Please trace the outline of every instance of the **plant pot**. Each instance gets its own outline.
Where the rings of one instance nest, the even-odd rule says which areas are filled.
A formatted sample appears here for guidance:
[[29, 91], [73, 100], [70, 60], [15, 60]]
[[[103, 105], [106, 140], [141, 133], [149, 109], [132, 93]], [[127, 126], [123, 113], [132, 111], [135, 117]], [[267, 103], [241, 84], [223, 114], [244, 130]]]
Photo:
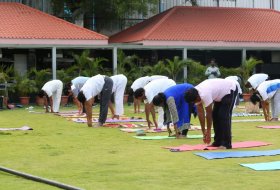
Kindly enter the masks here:
[[29, 105], [29, 103], [30, 97], [19, 97], [20, 101], [20, 104], [23, 105]]
[[38, 96], [36, 96], [36, 105], [41, 106], [45, 105], [44, 104], [44, 98], [42, 98]]
[[242, 95], [244, 102], [249, 102], [250, 100], [250, 98], [252, 94], [248, 93], [243, 93]]
[[61, 101], [60, 105], [65, 106], [68, 102], [68, 96], [61, 96]]
[[123, 103], [127, 103], [128, 101], [128, 96], [130, 95], [124, 94]]

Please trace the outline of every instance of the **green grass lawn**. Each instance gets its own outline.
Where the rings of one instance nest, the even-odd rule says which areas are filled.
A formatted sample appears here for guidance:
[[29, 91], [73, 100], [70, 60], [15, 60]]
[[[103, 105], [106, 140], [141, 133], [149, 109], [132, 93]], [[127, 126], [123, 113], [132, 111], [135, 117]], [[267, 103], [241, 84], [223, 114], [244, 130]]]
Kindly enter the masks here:
[[[279, 189], [278, 183], [280, 171], [258, 172], [239, 166], [239, 163], [267, 162], [280, 160], [280, 156], [211, 160], [207, 160], [192, 154], [199, 151], [175, 153], [161, 148], [161, 146], [172, 146], [184, 144], [197, 144], [202, 143], [202, 139], [175, 139], [148, 141], [139, 140], [131, 137], [135, 134], [125, 133], [115, 128], [89, 128], [85, 125], [68, 121], [64, 118], [50, 114], [32, 114], [23, 108], [19, 109], [0, 111], [0, 127], [19, 127], [26, 125], [32, 127], [34, 131], [14, 131], [0, 132], [0, 144], [1, 148], [0, 161], [2, 166], [45, 178], [54, 180], [85, 189], [118, 189], [122, 190], [163, 189], [197, 189], [208, 190], [224, 189], [229, 190], [244, 189]], [[255, 150], [276, 149], [280, 148], [280, 130], [257, 129], [257, 125], [271, 124], [276, 125], [280, 123], [247, 122], [249, 123], [232, 123], [233, 141], [259, 140], [274, 143], [270, 146], [247, 149], [245, 150]], [[37, 190], [56, 189], [55, 187], [24, 179], [0, 171], [0, 189], [10, 190], [19, 189]], [[133, 115], [133, 106], [126, 106], [126, 115], [144, 116], [144, 114]], [[201, 131], [192, 131], [188, 134], [201, 134]], [[197, 126], [199, 120], [195, 119], [191, 122]], [[35, 111], [45, 111], [37, 107]], [[95, 113], [99, 108], [94, 108]], [[62, 109], [73, 109], [74, 107]]]

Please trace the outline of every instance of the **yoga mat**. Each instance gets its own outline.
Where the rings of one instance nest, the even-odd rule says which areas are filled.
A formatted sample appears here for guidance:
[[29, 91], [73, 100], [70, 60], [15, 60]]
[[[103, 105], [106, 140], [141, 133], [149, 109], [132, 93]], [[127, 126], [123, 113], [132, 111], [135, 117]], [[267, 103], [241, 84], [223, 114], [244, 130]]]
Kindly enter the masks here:
[[[195, 150], [217, 150], [218, 148], [219, 147], [214, 147], [208, 146], [204, 144], [199, 144], [197, 145], [183, 145], [175, 147], [162, 147], [162, 148], [168, 149], [173, 152], [179, 152]], [[272, 144], [270, 143], [263, 142], [257, 141], [245, 141], [243, 142], [237, 142], [232, 144], [232, 148], [248, 148], [253, 147], [266, 146]]]
[[[132, 136], [138, 139], [145, 140], [155, 140], [170, 139], [175, 139], [175, 137], [163, 136]], [[203, 138], [203, 135], [187, 135], [186, 139], [187, 138], [190, 139], [194, 139]], [[215, 135], [211, 135], [212, 137]]]
[[242, 166], [247, 167], [254, 170], [259, 171], [264, 171], [279, 170], [280, 168], [280, 161], [275, 161], [273, 162], [267, 162], [259, 163], [243, 164], [239, 164]]
[[129, 133], [133, 133], [137, 132], [141, 130], [145, 132], [146, 133], [156, 133], [167, 132], [167, 129], [166, 128], [162, 129], [163, 128], [159, 129], [157, 129], [153, 128], [155, 129], [151, 128], [153, 129], [141, 128], [135, 129], [123, 128], [125, 129], [120, 129], [121, 131]]
[[247, 119], [243, 120], [232, 120], [232, 122], [256, 122], [265, 121], [265, 119]]
[[[142, 119], [118, 119], [120, 120], [108, 118], [106, 121], [106, 123], [120, 123], [124, 122], [122, 123], [131, 122], [143, 122], [147, 120]], [[87, 119], [85, 118], [72, 118], [72, 121], [79, 123], [87, 123]], [[98, 123], [98, 118], [92, 118], [92, 122], [96, 123], [97, 121]]]
[[280, 126], [257, 126], [258, 128], [271, 129], [280, 129]]
[[22, 126], [24, 127], [16, 128], [0, 128], [0, 131], [11, 131], [20, 130], [24, 131], [29, 130], [33, 130], [33, 129], [27, 126]]
[[241, 117], [256, 116], [261, 116], [264, 114], [256, 113], [250, 113], [240, 112], [238, 113], [232, 113], [232, 117]]
[[194, 153], [194, 154], [202, 157], [209, 160], [214, 159], [232, 158], [238, 158], [251, 157], [268, 156], [279, 155], [280, 153], [280, 149], [276, 149], [278, 150], [272, 150], [254, 151], [241, 151], [223, 152], [214, 152]]

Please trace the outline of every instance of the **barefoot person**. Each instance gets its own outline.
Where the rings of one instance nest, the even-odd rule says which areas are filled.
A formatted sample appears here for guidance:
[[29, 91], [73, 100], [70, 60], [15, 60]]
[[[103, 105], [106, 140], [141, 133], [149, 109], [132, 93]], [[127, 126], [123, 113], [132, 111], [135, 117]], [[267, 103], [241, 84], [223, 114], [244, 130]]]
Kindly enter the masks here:
[[[280, 79], [276, 79], [274, 80], [270, 80], [262, 82], [258, 87], [256, 91], [251, 97], [250, 99], [253, 104], [255, 104], [260, 101], [263, 109], [264, 116], [266, 121], [278, 121], [278, 117], [280, 112]], [[271, 106], [272, 118], [270, 117], [269, 102], [270, 101], [271, 102]]]
[[191, 115], [193, 108], [192, 104], [188, 104], [184, 99], [184, 95], [187, 90], [194, 87], [193, 86], [193, 85], [186, 83], [182, 84], [179, 84], [171, 87], [167, 89], [162, 93], [160, 93], [153, 98], [153, 105], [163, 107], [165, 115], [165, 119], [164, 123], [167, 123], [168, 132], [170, 137], [171, 132], [169, 128], [169, 123], [173, 123], [175, 131], [176, 138], [185, 137], [187, 136], [188, 130], [190, 127], [190, 121]]
[[[211, 142], [211, 127], [213, 121], [213, 126], [215, 134], [214, 139], [212, 146], [218, 147], [222, 149], [231, 149], [232, 147], [231, 143], [232, 139], [231, 132], [231, 121], [232, 111], [234, 104], [238, 91], [238, 89], [234, 81], [230, 80], [222, 79], [207, 79], [199, 84], [195, 87], [188, 90], [185, 94], [185, 100], [189, 103], [195, 103], [197, 106], [198, 115], [202, 130], [204, 136], [203, 141], [208, 144]], [[205, 130], [205, 113], [203, 105], [204, 104], [206, 112], [206, 124], [207, 128]], [[211, 109], [213, 104], [213, 110]]]
[[89, 78], [89, 77], [80, 76], [75, 78], [74, 78], [68, 86], [67, 84], [67, 87], [72, 95], [73, 95], [73, 100], [76, 105], [78, 108], [78, 113], [80, 114], [85, 113], [85, 109], [83, 107], [82, 103], [78, 101], [77, 97], [78, 95], [78, 94], [85, 83]]
[[113, 82], [111, 78], [106, 76], [101, 75], [99, 74], [88, 79], [81, 89], [81, 90], [78, 95], [78, 99], [85, 107], [87, 117], [87, 121], [88, 127], [92, 127], [92, 106], [95, 100], [95, 96], [99, 95], [100, 93], [100, 110], [98, 122], [94, 127], [98, 127], [102, 126], [105, 122], [107, 118], [109, 102], [111, 97], [112, 92]]
[[124, 114], [124, 104], [123, 102], [124, 94], [127, 82], [127, 77], [122, 74], [118, 75], [115, 75], [110, 77], [113, 81], [113, 85], [112, 92], [114, 95], [115, 110], [114, 108], [111, 101], [109, 103], [109, 107], [111, 111], [113, 116], [112, 118], [120, 119], [119, 118], [119, 116]]
[[[38, 96], [42, 98], [43, 96], [44, 98], [44, 103], [46, 110], [46, 112], [49, 112], [48, 107], [49, 103], [50, 105], [51, 111], [52, 113], [56, 113], [59, 112], [60, 105], [62, 92], [63, 88], [63, 83], [59, 80], [53, 80], [44, 84], [44, 85], [40, 91], [39, 90]], [[48, 102], [48, 97], [49, 99], [50, 102]]]
[[[153, 76], [149, 76], [141, 77], [137, 79], [132, 83], [131, 88], [133, 91], [134, 93], [137, 89], [141, 88], [145, 88], [143, 87], [145, 86], [150, 82], [157, 79], [163, 78], [167, 79], [169, 78], [165, 76], [155, 75]], [[140, 113], [140, 108], [141, 100], [139, 99], [134, 98], [134, 113]]]
[[163, 117], [164, 113], [162, 108], [160, 107], [158, 107], [158, 122], [156, 121], [155, 112], [154, 105], [153, 107], [152, 101], [153, 99], [158, 93], [163, 92], [168, 88], [177, 84], [172, 79], [168, 79], [164, 78], [162, 79], [158, 79], [154, 80], [147, 84], [144, 88], [140, 88], [135, 91], [134, 93], [134, 97], [139, 100], [144, 100], [145, 106], [145, 111], [146, 119], [148, 123], [148, 127], [150, 128], [153, 123], [150, 121], [149, 116], [151, 112], [153, 120], [153, 121], [156, 128], [160, 128], [163, 127], [163, 123], [164, 121]]

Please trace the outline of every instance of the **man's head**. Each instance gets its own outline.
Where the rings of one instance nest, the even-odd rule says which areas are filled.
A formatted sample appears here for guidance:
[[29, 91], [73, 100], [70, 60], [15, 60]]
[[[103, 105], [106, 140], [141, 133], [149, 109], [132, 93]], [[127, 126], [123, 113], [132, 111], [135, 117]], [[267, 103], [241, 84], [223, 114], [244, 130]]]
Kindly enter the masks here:
[[154, 97], [152, 102], [154, 102], [152, 103], [156, 106], [161, 106], [161, 108], [164, 104], [166, 100], [166, 95], [165, 97], [164, 93], [160, 93]]
[[190, 89], [186, 91], [184, 97], [186, 102], [189, 103], [195, 103], [193, 104], [200, 102], [201, 100], [201, 99], [198, 92], [195, 88], [190, 88]]
[[254, 105], [258, 104], [256, 103], [261, 101], [261, 97], [259, 93], [258, 92], [254, 92], [252, 96], [251, 95], [250, 100]]
[[45, 96], [45, 91], [41, 89], [38, 93], [38, 96], [41, 98], [43, 98], [44, 94]]
[[144, 98], [145, 94], [145, 92], [144, 88], [140, 88], [138, 89], [134, 92], [134, 96], [136, 99], [140, 99]]
[[211, 59], [210, 61], [210, 65], [211, 67], [215, 67], [216, 63], [215, 64], [215, 59]]
[[252, 86], [248, 80], [245, 84], [245, 87], [248, 88], [252, 88]]
[[86, 100], [86, 98], [83, 92], [84, 91], [80, 91], [78, 94], [77, 99], [82, 103], [84, 103]]

